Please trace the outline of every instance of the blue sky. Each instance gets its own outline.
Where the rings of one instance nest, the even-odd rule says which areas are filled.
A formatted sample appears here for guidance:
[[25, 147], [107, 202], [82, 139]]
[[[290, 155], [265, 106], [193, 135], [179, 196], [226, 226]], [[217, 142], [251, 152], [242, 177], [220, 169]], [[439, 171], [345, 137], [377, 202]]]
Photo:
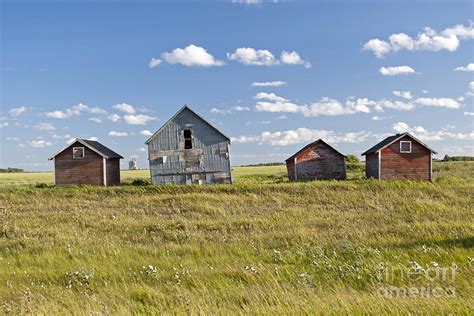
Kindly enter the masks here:
[[46, 159], [73, 138], [96, 138], [127, 158], [138, 156], [139, 167], [148, 167], [144, 141], [186, 103], [232, 138], [231, 159], [234, 165], [283, 160], [310, 141], [323, 138], [344, 153], [359, 154], [387, 135], [408, 130], [443, 155], [474, 155], [473, 106], [474, 84], [474, 43], [473, 6], [471, 1], [364, 1], [356, 3], [347, 1], [254, 1], [85, 1], [2, 1], [1, 9], [0, 167], [22, 167], [28, 170], [52, 170], [52, 164]]

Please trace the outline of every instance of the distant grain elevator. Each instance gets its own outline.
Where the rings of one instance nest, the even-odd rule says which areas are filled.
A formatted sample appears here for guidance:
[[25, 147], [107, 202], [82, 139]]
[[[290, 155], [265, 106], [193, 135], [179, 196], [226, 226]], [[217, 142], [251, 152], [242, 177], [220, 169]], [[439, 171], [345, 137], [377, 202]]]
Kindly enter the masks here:
[[221, 183], [228, 184], [232, 183], [229, 149], [230, 139], [186, 105], [168, 121], [146, 141], [148, 148], [150, 171], [153, 184], [204, 184]]
[[137, 159], [135, 158], [131, 158], [133, 159], [129, 160], [129, 170], [137, 170], [138, 168], [137, 163]]

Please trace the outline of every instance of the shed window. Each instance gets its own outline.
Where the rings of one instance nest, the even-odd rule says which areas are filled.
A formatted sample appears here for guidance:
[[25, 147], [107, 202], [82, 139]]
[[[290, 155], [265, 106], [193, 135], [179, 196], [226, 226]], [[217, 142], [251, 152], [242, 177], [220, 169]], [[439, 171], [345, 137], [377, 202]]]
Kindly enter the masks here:
[[187, 129], [185, 130], [184, 131], [184, 137], [185, 145], [185, 149], [192, 149], [192, 135], [191, 130]]
[[159, 162], [159, 163], [163, 164], [166, 163], [167, 159], [167, 156], [163, 156], [158, 158]]
[[73, 147], [73, 159], [79, 159], [84, 158], [84, 147]]
[[400, 153], [411, 153], [412, 149], [412, 145], [411, 141], [401, 141], [400, 144]]

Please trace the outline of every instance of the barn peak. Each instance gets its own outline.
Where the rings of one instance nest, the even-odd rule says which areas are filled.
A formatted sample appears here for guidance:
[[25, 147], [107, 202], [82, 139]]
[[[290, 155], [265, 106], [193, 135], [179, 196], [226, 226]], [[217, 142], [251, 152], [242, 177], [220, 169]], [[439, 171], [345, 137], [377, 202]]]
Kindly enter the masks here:
[[145, 144], [149, 144], [154, 137], [162, 131], [165, 126], [166, 126], [182, 113], [186, 111], [188, 111], [197, 117], [201, 120], [206, 124], [216, 131], [226, 139], [230, 142], [230, 138], [227, 136], [212, 124], [201, 116], [188, 105], [184, 103], [184, 106], [179, 110], [167, 121], [151, 136], [149, 138], [145, 143]]

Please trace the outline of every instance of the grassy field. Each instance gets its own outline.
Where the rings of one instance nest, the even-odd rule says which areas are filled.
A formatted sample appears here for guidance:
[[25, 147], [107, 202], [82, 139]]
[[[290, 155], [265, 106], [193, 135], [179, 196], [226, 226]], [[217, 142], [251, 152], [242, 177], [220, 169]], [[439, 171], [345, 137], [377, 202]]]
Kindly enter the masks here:
[[[433, 182], [364, 180], [360, 168], [349, 174], [350, 181], [317, 181], [305, 183], [288, 183], [283, 166], [234, 168], [235, 185], [189, 186], [149, 186], [37, 188], [36, 183], [52, 183], [52, 174], [46, 173], [0, 174], [0, 313], [75, 314], [250, 313], [362, 313], [473, 314], [474, 272], [474, 211], [474, 162], [435, 163]], [[122, 172], [122, 179], [127, 183], [136, 178], [148, 178], [148, 171]]]

